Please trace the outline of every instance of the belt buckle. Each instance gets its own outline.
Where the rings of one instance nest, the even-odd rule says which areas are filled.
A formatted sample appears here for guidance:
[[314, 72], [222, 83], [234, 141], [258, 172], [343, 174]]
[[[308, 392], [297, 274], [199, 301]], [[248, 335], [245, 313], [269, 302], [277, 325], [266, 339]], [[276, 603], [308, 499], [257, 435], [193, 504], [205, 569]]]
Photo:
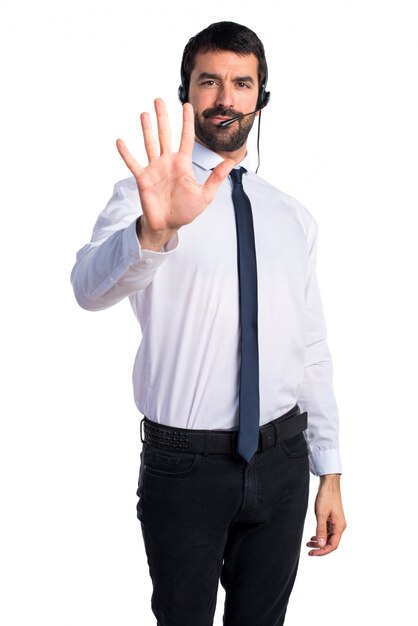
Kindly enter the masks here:
[[140, 438], [142, 443], [145, 443], [143, 427], [143, 423], [144, 423], [145, 418], [144, 416], [140, 422]]

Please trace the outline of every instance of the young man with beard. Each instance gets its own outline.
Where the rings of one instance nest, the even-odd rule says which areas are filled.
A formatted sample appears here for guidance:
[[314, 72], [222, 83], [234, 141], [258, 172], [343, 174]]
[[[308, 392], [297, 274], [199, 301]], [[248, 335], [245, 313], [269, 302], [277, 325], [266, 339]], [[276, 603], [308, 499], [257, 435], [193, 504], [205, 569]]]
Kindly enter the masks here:
[[137, 505], [153, 587], [152, 608], [160, 626], [208, 626], [213, 623], [219, 579], [225, 590], [224, 625], [229, 626], [282, 626], [297, 569], [308, 497], [309, 469], [321, 478], [315, 506], [317, 530], [309, 543], [310, 555], [323, 556], [337, 549], [345, 524], [339, 486], [338, 413], [332, 389], [332, 364], [316, 275], [317, 225], [310, 213], [297, 201], [271, 186], [251, 171], [246, 150], [248, 134], [259, 111], [268, 101], [267, 68], [263, 45], [253, 31], [236, 23], [222, 22], [208, 27], [189, 41], [183, 54], [179, 95], [184, 105], [180, 152], [172, 152], [169, 122], [163, 100], [154, 100], [159, 134], [156, 142], [148, 112], [140, 117], [149, 164], [140, 166], [120, 139], [116, 146], [133, 176], [116, 184], [113, 196], [94, 227], [92, 242], [79, 251], [71, 279], [79, 305], [90, 310], [105, 309], [128, 296], [144, 333], [134, 367], [135, 400], [142, 415], [142, 448]]

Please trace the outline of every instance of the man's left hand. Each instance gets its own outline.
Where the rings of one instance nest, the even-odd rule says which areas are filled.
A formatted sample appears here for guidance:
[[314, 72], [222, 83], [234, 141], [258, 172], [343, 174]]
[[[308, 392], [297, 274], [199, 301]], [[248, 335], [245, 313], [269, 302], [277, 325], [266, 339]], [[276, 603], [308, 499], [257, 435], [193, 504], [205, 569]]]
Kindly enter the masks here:
[[317, 522], [316, 535], [311, 537], [311, 541], [307, 543], [307, 547], [314, 548], [309, 552], [309, 556], [324, 556], [335, 550], [338, 546], [342, 535], [346, 527], [346, 522], [342, 504], [340, 486], [340, 474], [329, 474], [320, 477], [320, 484], [315, 503], [315, 511]]

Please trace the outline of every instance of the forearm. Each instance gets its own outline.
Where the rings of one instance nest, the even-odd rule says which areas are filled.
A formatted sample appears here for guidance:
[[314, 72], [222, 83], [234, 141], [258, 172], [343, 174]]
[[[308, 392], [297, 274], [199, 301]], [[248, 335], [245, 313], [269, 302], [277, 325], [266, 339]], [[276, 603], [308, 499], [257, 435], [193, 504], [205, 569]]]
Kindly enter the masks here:
[[77, 255], [77, 260], [71, 275], [71, 280], [77, 301], [81, 307], [92, 311], [105, 309], [115, 304], [124, 298], [147, 287], [152, 280], [158, 268], [177, 246], [178, 238], [175, 236], [163, 252], [142, 249], [138, 243], [136, 227], [136, 220], [129, 227], [118, 230], [99, 244], [91, 243], [81, 249]]

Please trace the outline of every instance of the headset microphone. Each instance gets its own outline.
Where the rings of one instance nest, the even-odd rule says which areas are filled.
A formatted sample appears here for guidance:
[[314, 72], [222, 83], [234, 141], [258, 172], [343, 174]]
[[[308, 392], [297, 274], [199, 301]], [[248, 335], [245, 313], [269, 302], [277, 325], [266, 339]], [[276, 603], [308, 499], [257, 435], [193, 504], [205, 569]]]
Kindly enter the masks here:
[[222, 121], [218, 125], [220, 128], [224, 128], [237, 121], [240, 120], [249, 115], [251, 115], [261, 110], [262, 106], [254, 111], [249, 113], [234, 117], [230, 119]]

